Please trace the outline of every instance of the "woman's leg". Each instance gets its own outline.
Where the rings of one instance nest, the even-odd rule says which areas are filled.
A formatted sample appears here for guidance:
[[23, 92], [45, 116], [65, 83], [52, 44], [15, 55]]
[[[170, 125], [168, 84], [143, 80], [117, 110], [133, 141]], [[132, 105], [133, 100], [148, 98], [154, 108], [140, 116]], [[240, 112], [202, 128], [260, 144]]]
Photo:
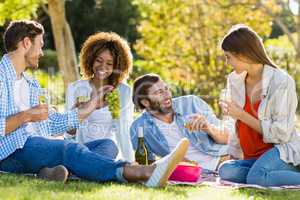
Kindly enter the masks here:
[[119, 152], [118, 148], [114, 141], [110, 139], [101, 139], [90, 142], [83, 144], [88, 147], [89, 150], [100, 155], [105, 156], [110, 159], [116, 159], [117, 156]]
[[251, 184], [255, 184], [263, 186], [271, 186], [294, 185], [300, 185], [300, 170], [291, 164], [286, 163], [280, 159], [280, 154], [278, 149], [275, 147], [268, 151], [263, 154], [254, 164], [250, 170], [247, 177], [247, 183]]
[[221, 165], [219, 169], [219, 175], [221, 179], [228, 181], [239, 183], [246, 183], [246, 178], [249, 171], [251, 167], [255, 161], [255, 159], [250, 159], [252, 160], [231, 160], [227, 161], [222, 164]]

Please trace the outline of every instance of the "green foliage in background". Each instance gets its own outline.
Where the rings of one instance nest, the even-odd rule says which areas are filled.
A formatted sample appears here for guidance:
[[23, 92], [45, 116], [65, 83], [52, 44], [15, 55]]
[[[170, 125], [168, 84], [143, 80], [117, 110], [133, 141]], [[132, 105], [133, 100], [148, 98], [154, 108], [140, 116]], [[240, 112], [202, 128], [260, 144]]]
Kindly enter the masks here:
[[0, 2], [0, 14], [1, 12], [0, 19], [0, 25], [2, 25], [8, 20], [9, 20], [30, 19], [34, 17], [36, 17], [36, 12], [40, 5], [45, 0], [6, 0]]
[[48, 71], [43, 70], [29, 71], [29, 69], [26, 73], [38, 80], [38, 81], [43, 89], [44, 88], [48, 90], [50, 99], [50, 104], [54, 106], [59, 106], [61, 107], [65, 102], [65, 95], [63, 79], [61, 74], [56, 72], [54, 68], [50, 67], [46, 70]]
[[137, 0], [134, 2], [138, 5], [141, 14], [142, 20], [138, 29], [141, 37], [137, 42], [135, 48], [141, 58], [136, 64], [140, 72], [154, 72], [159, 74], [173, 86], [174, 94], [176, 96], [192, 93], [197, 94], [201, 96], [218, 110], [217, 102], [220, 89], [224, 87], [225, 79], [225, 75], [229, 73], [231, 69], [226, 66], [219, 45], [222, 38], [232, 25], [239, 23], [245, 23], [250, 26], [262, 36], [268, 36], [271, 31], [271, 18], [264, 13], [251, 6], [252, 0], [244, 1], [248, 4], [233, 4], [225, 0], [221, 1], [210, 0], [206, 1], [188, 0]]
[[73, 0], [71, 1], [66, 1], [66, 15], [69, 23], [71, 27], [77, 52], [81, 51], [80, 50], [81, 46], [88, 36], [96, 32], [103, 31], [112, 31], [117, 33], [129, 41], [129, 43], [133, 43], [138, 38], [136, 27], [139, 19], [139, 15], [137, 7], [132, 4], [132, 0], [97, 0], [99, 1], [91, 0]]
[[41, 57], [39, 61], [39, 68], [45, 71], [46, 71], [53, 70], [49, 73], [58, 72], [58, 64], [57, 55], [56, 51], [49, 49], [43, 50], [44, 56]]

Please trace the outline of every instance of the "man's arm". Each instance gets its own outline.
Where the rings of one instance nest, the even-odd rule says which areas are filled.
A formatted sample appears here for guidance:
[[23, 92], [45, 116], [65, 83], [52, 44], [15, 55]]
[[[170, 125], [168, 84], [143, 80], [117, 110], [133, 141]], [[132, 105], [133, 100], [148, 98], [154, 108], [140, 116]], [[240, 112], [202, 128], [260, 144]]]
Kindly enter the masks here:
[[91, 101], [89, 101], [85, 103], [81, 103], [78, 108], [73, 109], [67, 112], [62, 114], [57, 112], [54, 112], [49, 115], [49, 133], [53, 135], [63, 133], [70, 130], [78, 128], [79, 125], [81, 121], [82, 121], [90, 115], [95, 109], [99, 109], [105, 105], [104, 97], [107, 93], [112, 91], [113, 90], [113, 86], [112, 86], [106, 85], [108, 86], [104, 86], [97, 91], [94, 91], [90, 100]]
[[30, 122], [35, 122], [43, 120], [46, 120], [48, 117], [48, 106], [46, 105], [40, 105], [36, 106], [27, 110], [20, 112], [14, 115], [7, 118], [5, 124], [5, 135], [8, 135], [17, 129], [24, 124]]
[[5, 124], [5, 135], [9, 135], [10, 133], [14, 131], [25, 123], [29, 122], [30, 119], [28, 114], [24, 111], [16, 114], [7, 118]]
[[221, 144], [228, 144], [229, 131], [228, 133], [227, 129], [221, 130], [213, 126], [214, 125], [209, 125], [209, 128], [208, 126], [206, 133], [207, 131], [207, 133], [216, 143]]
[[202, 113], [200, 114], [196, 114], [191, 118], [192, 122], [191, 124], [192, 130], [197, 131], [203, 131], [207, 133], [216, 143], [221, 144], [228, 144], [228, 141], [230, 130], [232, 127], [227, 124], [229, 123], [224, 123], [224, 122], [217, 118], [213, 111], [207, 103], [198, 97], [194, 96], [193, 97], [193, 105], [195, 109], [196, 113]]
[[191, 131], [203, 131], [207, 133], [216, 143], [221, 144], [226, 144], [228, 143], [228, 139], [229, 133], [226, 128], [222, 129], [216, 128], [213, 124], [209, 123], [205, 116], [199, 114], [195, 114], [190, 118], [186, 128], [187, 128]]

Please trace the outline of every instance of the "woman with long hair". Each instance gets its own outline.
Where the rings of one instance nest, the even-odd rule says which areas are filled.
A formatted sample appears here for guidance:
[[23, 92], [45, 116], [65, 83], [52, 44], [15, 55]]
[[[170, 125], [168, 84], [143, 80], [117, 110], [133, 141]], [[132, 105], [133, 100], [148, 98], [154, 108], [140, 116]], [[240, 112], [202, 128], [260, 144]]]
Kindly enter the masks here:
[[[81, 127], [76, 130], [76, 135], [75, 137], [77, 142], [86, 144], [94, 149], [97, 148], [97, 144], [99, 144], [99, 139], [113, 140], [117, 145], [121, 155], [120, 157], [128, 161], [134, 161], [132, 146], [130, 141], [129, 130], [131, 124], [133, 120], [133, 104], [131, 100], [131, 96], [132, 92], [130, 87], [125, 82], [132, 67], [132, 56], [129, 45], [125, 40], [115, 33], [99, 32], [87, 38], [82, 47], [80, 54], [80, 66], [83, 79], [74, 82], [69, 85], [66, 95], [66, 109], [68, 110], [80, 104], [81, 102], [89, 99], [91, 95], [105, 85], [111, 85], [119, 91], [120, 97], [120, 119], [114, 120], [111, 112], [109, 111], [107, 103], [101, 108], [95, 111], [83, 122]], [[107, 151], [103, 149], [103, 144], [100, 145], [102, 149], [99, 151], [108, 156], [114, 158], [116, 157], [116, 151], [111, 149], [114, 145], [107, 143]], [[74, 134], [74, 130], [68, 133]]]
[[232, 100], [222, 101], [220, 103], [224, 115], [228, 115], [235, 122], [235, 132], [230, 136], [229, 143], [229, 154], [236, 159], [225, 162], [219, 167], [219, 174], [221, 179], [234, 182], [260, 185], [265, 186], [300, 185], [300, 168], [298, 168], [300, 161], [300, 137], [295, 128], [296, 122], [297, 97], [294, 79], [284, 71], [278, 68], [267, 55], [261, 39], [250, 27], [243, 25], [235, 25], [223, 39], [221, 46], [226, 58], [227, 64], [231, 65], [234, 70], [228, 77], [226, 91]]

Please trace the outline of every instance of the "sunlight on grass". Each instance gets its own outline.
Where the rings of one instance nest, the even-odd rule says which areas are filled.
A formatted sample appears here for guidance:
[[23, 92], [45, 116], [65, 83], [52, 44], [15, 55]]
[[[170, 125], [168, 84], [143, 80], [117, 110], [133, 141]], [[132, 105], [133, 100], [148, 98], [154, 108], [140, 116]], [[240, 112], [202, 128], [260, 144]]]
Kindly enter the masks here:
[[84, 181], [70, 181], [66, 184], [45, 181], [29, 177], [10, 175], [5, 175], [0, 176], [0, 199], [7, 199], [11, 200], [24, 199], [29, 200], [38, 199], [45, 200], [56, 199], [60, 200], [67, 199], [85, 199], [89, 200], [100, 199], [118, 200], [123, 199], [127, 200], [136, 199], [170, 199], [174, 200], [181, 199], [200, 199], [209, 200], [213, 199], [224, 200], [238, 200], [243, 199], [260, 200], [295, 199], [300, 198], [300, 191], [275, 191], [246, 189], [225, 189], [203, 186], [169, 186], [165, 188], [147, 188], [142, 185], [134, 184], [127, 184], [107, 183], [103, 184]]

